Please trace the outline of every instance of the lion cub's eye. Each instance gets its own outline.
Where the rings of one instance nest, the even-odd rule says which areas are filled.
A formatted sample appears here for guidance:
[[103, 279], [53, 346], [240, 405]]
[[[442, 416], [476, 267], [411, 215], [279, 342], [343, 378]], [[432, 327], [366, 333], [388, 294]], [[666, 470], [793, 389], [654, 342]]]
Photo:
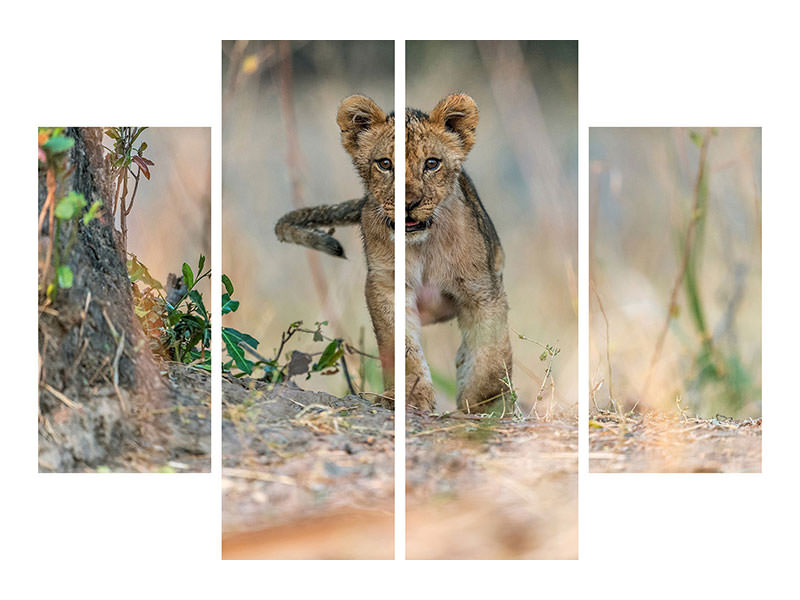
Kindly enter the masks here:
[[441, 164], [441, 160], [436, 158], [428, 158], [425, 162], [425, 171], [434, 171], [438, 169]]
[[390, 171], [392, 168], [392, 163], [391, 159], [387, 158], [376, 159], [376, 164], [381, 171]]

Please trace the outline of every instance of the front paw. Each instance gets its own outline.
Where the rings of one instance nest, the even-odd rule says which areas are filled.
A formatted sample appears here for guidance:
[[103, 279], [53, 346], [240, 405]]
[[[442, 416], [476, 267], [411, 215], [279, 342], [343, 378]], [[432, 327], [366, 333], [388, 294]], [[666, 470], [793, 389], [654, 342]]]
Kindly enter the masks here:
[[386, 404], [392, 408], [394, 407], [395, 397], [395, 391], [393, 385], [386, 388], [382, 393], [378, 395], [378, 400]]
[[406, 392], [407, 406], [430, 412], [434, 410], [435, 406], [435, 399], [434, 390], [432, 382], [420, 375], [410, 375], [406, 376]]
[[468, 414], [486, 414], [490, 413], [501, 414], [512, 414], [514, 409], [514, 401], [507, 389], [503, 390], [498, 388], [494, 388], [482, 393], [476, 393], [472, 390], [460, 393], [457, 399], [457, 409]]

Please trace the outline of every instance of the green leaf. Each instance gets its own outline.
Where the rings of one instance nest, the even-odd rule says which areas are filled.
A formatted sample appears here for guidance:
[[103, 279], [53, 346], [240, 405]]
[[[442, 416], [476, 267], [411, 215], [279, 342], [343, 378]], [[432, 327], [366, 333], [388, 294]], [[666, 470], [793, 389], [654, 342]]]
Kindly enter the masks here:
[[234, 288], [232, 283], [228, 276], [224, 274], [222, 276], [222, 282], [225, 288], [228, 295], [232, 296], [234, 292]]
[[57, 272], [58, 286], [63, 289], [71, 288], [73, 284], [73, 274], [70, 267], [67, 265], [62, 265], [58, 267]]
[[196, 316], [189, 314], [184, 314], [180, 320], [181, 326], [190, 329], [202, 331], [206, 325], [206, 321]]
[[60, 200], [56, 206], [55, 214], [57, 218], [63, 220], [67, 220], [71, 219], [74, 215], [75, 211], [75, 205], [66, 197]]
[[222, 315], [234, 312], [238, 309], [240, 302], [237, 300], [231, 300], [229, 294], [225, 293], [222, 297]]
[[701, 147], [703, 142], [702, 136], [696, 132], [694, 131], [690, 131], [689, 134], [691, 140], [696, 146]]
[[196, 290], [192, 290], [189, 294], [189, 296], [196, 305], [198, 310], [206, 320], [208, 317], [202, 298], [201, 294]]
[[228, 333], [231, 337], [237, 340], [237, 342], [242, 341], [244, 342], [254, 349], [258, 349], [257, 348], [260, 342], [248, 334], [243, 333], [233, 328], [227, 327], [221, 328]]
[[59, 201], [55, 210], [55, 216], [62, 220], [68, 220], [73, 218], [80, 214], [80, 211], [86, 204], [83, 194], [77, 193], [73, 191]]
[[88, 223], [96, 217], [97, 213], [102, 206], [102, 202], [98, 201], [95, 201], [87, 212], [83, 215], [83, 221], [84, 225], [88, 225]]
[[44, 144], [43, 148], [51, 153], [60, 153], [70, 149], [75, 145], [75, 139], [59, 135], [52, 137]]
[[197, 274], [199, 275], [202, 273], [203, 267], [205, 263], [205, 256], [201, 254], [199, 260], [197, 270]]
[[143, 128], [138, 128], [137, 127], [136, 132], [131, 140], [130, 144], [133, 145], [133, 144], [136, 140], [147, 128], [148, 127], [141, 127]]
[[171, 312], [169, 314], [167, 318], [167, 325], [172, 327], [179, 322], [184, 315], [184, 313], [176, 308]]
[[239, 346], [236, 337], [231, 335], [230, 330], [223, 329], [221, 333], [224, 344], [229, 355], [233, 360], [238, 368], [248, 374], [252, 374], [253, 367], [253, 363], [245, 357], [243, 349]]
[[194, 366], [205, 371], [211, 372], [211, 368], [210, 359], [208, 361], [196, 363]]
[[320, 371], [335, 365], [344, 353], [344, 351], [341, 347], [341, 341], [337, 339], [330, 342], [323, 352], [318, 362], [314, 365], [313, 370], [316, 371]]
[[185, 285], [186, 285], [187, 289], [192, 289], [194, 282], [194, 276], [190, 267], [187, 263], [183, 263], [182, 270]]

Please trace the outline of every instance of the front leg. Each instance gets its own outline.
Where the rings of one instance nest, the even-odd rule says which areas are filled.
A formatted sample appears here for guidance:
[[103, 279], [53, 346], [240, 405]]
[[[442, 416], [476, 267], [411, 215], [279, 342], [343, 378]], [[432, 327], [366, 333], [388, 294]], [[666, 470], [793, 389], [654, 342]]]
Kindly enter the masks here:
[[511, 375], [512, 365], [511, 347], [508, 333], [507, 316], [508, 308], [502, 288], [494, 297], [472, 305], [461, 307], [458, 316], [458, 321], [462, 335], [462, 343], [457, 353], [456, 360], [458, 390], [457, 401], [458, 408], [468, 413], [484, 412], [494, 401], [502, 400], [504, 407], [509, 399], [510, 390], [503, 380]]
[[413, 289], [407, 286], [406, 291], [406, 390], [407, 406], [426, 411], [432, 411], [435, 406], [434, 390], [429, 368], [422, 351], [420, 336], [422, 328], [416, 295]]
[[365, 295], [377, 342], [382, 370], [384, 386], [384, 395], [393, 399], [394, 394], [394, 272], [390, 269], [369, 269], [367, 275]]

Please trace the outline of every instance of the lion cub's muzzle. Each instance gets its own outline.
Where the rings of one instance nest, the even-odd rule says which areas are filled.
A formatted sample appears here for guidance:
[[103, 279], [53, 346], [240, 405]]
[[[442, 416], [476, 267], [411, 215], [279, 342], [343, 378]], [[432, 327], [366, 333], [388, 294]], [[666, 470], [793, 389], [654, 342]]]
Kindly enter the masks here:
[[433, 219], [432, 215], [424, 219], [412, 213], [421, 204], [421, 200], [411, 202], [406, 202], [406, 208], [405, 227], [407, 233], [422, 231], [430, 227]]

